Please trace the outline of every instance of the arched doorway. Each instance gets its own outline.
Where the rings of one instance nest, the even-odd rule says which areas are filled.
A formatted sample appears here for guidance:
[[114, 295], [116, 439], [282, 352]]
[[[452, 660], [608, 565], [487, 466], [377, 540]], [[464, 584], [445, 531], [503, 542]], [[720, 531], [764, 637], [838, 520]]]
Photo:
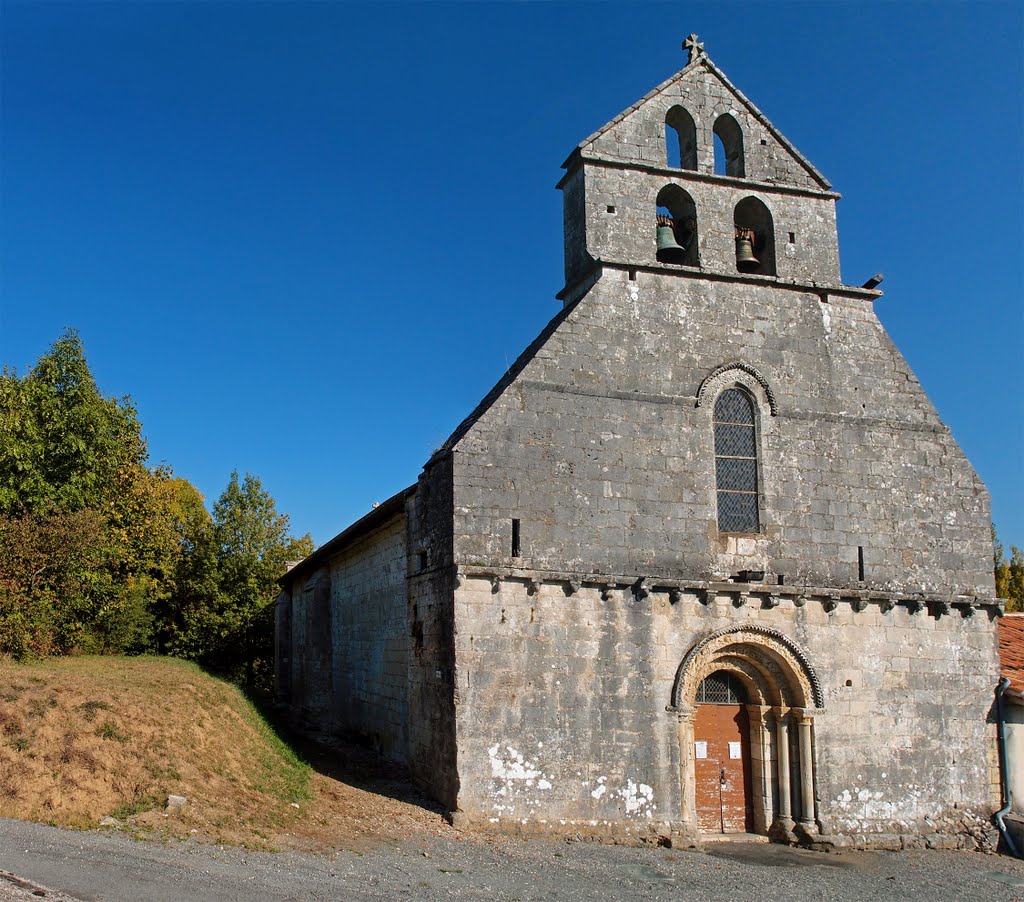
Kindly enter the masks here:
[[680, 747], [681, 819], [696, 833], [760, 832], [780, 841], [792, 842], [818, 834], [814, 782], [814, 716], [823, 710], [821, 687], [805, 655], [791, 640], [772, 628], [750, 626], [722, 629], [695, 643], [678, 668], [670, 709], [677, 714]]
[[699, 827], [703, 833], [726, 833], [749, 832], [754, 830], [749, 715], [747, 709], [747, 693], [741, 682], [728, 671], [720, 670], [708, 675], [699, 685], [694, 717], [694, 769], [696, 810]]

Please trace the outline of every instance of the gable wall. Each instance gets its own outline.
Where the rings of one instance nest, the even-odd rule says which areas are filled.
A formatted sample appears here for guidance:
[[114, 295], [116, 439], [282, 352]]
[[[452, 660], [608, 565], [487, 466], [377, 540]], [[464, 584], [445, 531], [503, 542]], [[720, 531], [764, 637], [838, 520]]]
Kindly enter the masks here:
[[[867, 588], [993, 596], [988, 495], [866, 302], [837, 299], [825, 304], [817, 296], [744, 283], [719, 283], [640, 272], [632, 283], [624, 272], [608, 271], [570, 314], [516, 380], [458, 444], [455, 456], [455, 554], [457, 563], [481, 562], [542, 569], [698, 578], [727, 577], [744, 568], [784, 574], [788, 584], [858, 587], [857, 546], [864, 548]], [[742, 538], [717, 534], [711, 402], [695, 408], [696, 390], [713, 369], [732, 362], [748, 363], [765, 375], [778, 401], [779, 416], [771, 417], [766, 398], [760, 397], [762, 535]], [[511, 518], [522, 520], [522, 558], [510, 558]]]
[[714, 174], [714, 123], [721, 114], [728, 113], [738, 122], [744, 134], [745, 178], [752, 180], [821, 190], [822, 186], [809, 174], [807, 170], [775, 136], [717, 76], [699, 65], [664, 88], [598, 137], [584, 146], [584, 152], [627, 162], [666, 166], [668, 162], [665, 137], [665, 117], [674, 105], [682, 105], [694, 120], [697, 140], [698, 172]]

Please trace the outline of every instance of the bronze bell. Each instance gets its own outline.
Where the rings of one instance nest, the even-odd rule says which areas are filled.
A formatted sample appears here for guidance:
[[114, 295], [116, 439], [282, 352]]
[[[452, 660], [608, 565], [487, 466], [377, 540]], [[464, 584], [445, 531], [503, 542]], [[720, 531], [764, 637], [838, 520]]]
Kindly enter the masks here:
[[657, 219], [657, 248], [656, 259], [660, 262], [674, 264], [685, 264], [686, 248], [678, 243], [676, 239], [673, 221], [670, 217], [659, 215]]
[[754, 233], [752, 229], [736, 227], [736, 255], [737, 267], [740, 272], [749, 273], [756, 271], [760, 267], [760, 262], [754, 254]]

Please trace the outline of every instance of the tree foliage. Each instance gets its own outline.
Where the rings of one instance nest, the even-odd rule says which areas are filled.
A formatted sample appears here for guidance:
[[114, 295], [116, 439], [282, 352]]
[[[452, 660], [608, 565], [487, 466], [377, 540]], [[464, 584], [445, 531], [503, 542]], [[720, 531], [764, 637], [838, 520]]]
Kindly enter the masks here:
[[302, 558], [313, 551], [313, 543], [309, 534], [297, 540], [289, 534], [289, 516], [277, 512], [273, 498], [263, 488], [259, 479], [248, 472], [241, 481], [236, 470], [214, 506], [212, 520], [203, 539], [204, 560], [210, 561], [218, 577], [176, 607], [183, 615], [170, 647], [175, 653], [202, 661], [251, 680], [258, 674], [267, 672], [272, 658], [273, 626], [270, 614], [278, 580], [285, 572], [287, 561]]
[[0, 379], [0, 513], [10, 516], [26, 512], [73, 511], [101, 508], [116, 495], [144, 463], [147, 453], [136, 411], [128, 398], [106, 398], [100, 393], [87, 364], [81, 339], [75, 331], [66, 331], [23, 379], [5, 368]]
[[993, 550], [996, 593], [999, 598], [1006, 599], [1006, 611], [1011, 612], [1024, 612], [1024, 555], [1020, 548], [1011, 545], [1010, 558], [1006, 557], [1003, 545], [999, 542], [993, 527]]
[[312, 552], [312, 539], [291, 537], [288, 516], [280, 513], [256, 476], [233, 473], [211, 516], [198, 489], [163, 465], [150, 469], [140, 421], [130, 399], [104, 397], [93, 380], [78, 333], [67, 330], [26, 375], [5, 369], [0, 376], [0, 652], [18, 656], [74, 652], [167, 652], [198, 660], [217, 669], [252, 676], [266, 660], [273, 635], [267, 612], [286, 562]]

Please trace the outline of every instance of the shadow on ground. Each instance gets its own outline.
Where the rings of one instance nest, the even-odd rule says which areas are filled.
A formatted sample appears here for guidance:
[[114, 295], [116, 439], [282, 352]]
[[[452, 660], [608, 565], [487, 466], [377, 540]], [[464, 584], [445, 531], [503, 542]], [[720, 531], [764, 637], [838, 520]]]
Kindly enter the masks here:
[[749, 864], [783, 868], [806, 866], [823, 866], [839, 868], [849, 868], [854, 867], [853, 863], [833, 854], [808, 850], [770, 843], [737, 843], [723, 842], [706, 844], [704, 850], [708, 856]]
[[317, 773], [330, 779], [355, 788], [420, 808], [429, 813], [443, 817], [447, 810], [421, 791], [412, 780], [407, 769], [400, 764], [383, 759], [368, 743], [356, 736], [312, 736], [299, 731], [287, 718], [284, 710], [265, 694], [249, 691], [243, 687], [243, 691], [260, 714], [294, 753]]

